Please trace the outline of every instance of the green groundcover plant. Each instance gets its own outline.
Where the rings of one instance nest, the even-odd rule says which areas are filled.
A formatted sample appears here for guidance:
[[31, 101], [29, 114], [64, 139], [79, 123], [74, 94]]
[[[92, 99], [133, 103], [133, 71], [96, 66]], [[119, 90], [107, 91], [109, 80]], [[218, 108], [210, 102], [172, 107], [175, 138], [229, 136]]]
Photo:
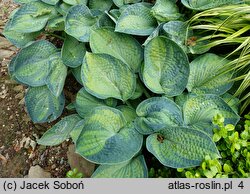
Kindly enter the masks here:
[[[190, 43], [195, 32], [188, 31], [186, 20], [190, 13], [189, 9], [197, 11], [208, 9], [228, 4], [241, 4], [245, 2], [240, 0], [202, 1], [191, 1], [157, 0], [155, 3], [137, 0], [26, 0], [16, 0], [21, 6], [12, 13], [3, 33], [12, 43], [21, 48], [20, 52], [14, 57], [9, 65], [9, 73], [14, 80], [28, 87], [25, 97], [25, 102], [28, 113], [33, 122], [38, 123], [51, 122], [59, 118], [65, 108], [65, 98], [63, 90], [67, 76], [72, 73], [82, 87], [76, 95], [76, 100], [67, 106], [76, 113], [64, 117], [51, 128], [38, 140], [39, 144], [50, 146], [57, 145], [70, 137], [75, 144], [76, 152], [86, 159], [100, 165], [91, 177], [148, 177], [148, 171], [144, 155], [150, 153], [165, 166], [173, 168], [186, 168], [199, 166], [207, 154], [212, 160], [221, 157], [213, 139], [213, 117], [218, 114], [223, 115], [225, 125], [231, 124], [236, 125], [240, 118], [238, 114], [238, 99], [231, 95], [229, 91], [233, 85], [232, 79], [235, 71], [228, 71], [222, 74], [220, 70], [231, 61], [216, 53], [208, 52], [200, 55], [196, 46]], [[63, 43], [62, 47], [54, 44], [50, 40], [50, 35]], [[40, 39], [45, 35], [46, 39]]]

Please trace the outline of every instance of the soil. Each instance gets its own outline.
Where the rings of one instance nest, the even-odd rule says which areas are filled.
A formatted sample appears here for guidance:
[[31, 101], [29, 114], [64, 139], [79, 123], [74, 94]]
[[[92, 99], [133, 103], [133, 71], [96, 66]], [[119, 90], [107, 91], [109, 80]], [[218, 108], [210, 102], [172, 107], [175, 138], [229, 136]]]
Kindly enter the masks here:
[[31, 166], [39, 165], [45, 170], [51, 173], [52, 177], [65, 177], [66, 172], [71, 169], [70, 168], [67, 161], [67, 153], [68, 147], [71, 143], [70, 141], [66, 141], [59, 146], [49, 147], [36, 145], [36, 141], [52, 124], [41, 125], [32, 123], [29, 118], [25, 110], [24, 101], [24, 96], [26, 88], [11, 80], [8, 74], [8, 65], [11, 59], [18, 50], [18, 49], [6, 40], [2, 34], [3, 29], [6, 22], [11, 11], [17, 7], [17, 5], [13, 4], [12, 0], [0, 0], [0, 177], [26, 177]]

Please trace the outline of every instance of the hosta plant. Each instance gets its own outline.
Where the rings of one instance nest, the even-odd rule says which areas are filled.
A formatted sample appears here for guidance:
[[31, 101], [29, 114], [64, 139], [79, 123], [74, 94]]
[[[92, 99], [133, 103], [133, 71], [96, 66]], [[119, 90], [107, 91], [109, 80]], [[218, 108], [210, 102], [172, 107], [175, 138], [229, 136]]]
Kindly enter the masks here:
[[[75, 145], [77, 153], [86, 159], [100, 165], [91, 177], [148, 177], [146, 157], [150, 151], [163, 165], [174, 168], [184, 168], [198, 166], [207, 154], [213, 159], [221, 157], [212, 138], [213, 131], [212, 119], [215, 114], [222, 114], [225, 118], [225, 124], [236, 124], [239, 120], [237, 99], [227, 92], [231, 88], [233, 72], [229, 71], [221, 76], [219, 70], [229, 62], [218, 54], [208, 53], [198, 56], [190, 54], [190, 50], [184, 43], [186, 32], [183, 21], [171, 21], [184, 18], [175, 1], [169, 0], [158, 0], [155, 4], [133, 0], [128, 1], [94, 0], [85, 1], [51, 0], [15, 0], [22, 5], [12, 13], [3, 33], [12, 43], [21, 48], [20, 52], [14, 57], [9, 65], [9, 73], [14, 80], [28, 87], [25, 98], [28, 113], [34, 123], [51, 122], [59, 118], [68, 102], [65, 102], [64, 89], [66, 77], [73, 75], [82, 87], [76, 94], [76, 98], [68, 107], [75, 112], [62, 118], [38, 140], [39, 144], [50, 146], [58, 145], [70, 137]], [[193, 8], [187, 1], [181, 1], [186, 7]], [[217, 6], [226, 1], [219, 1], [210, 6]], [[228, 4], [236, 1], [227, 1]]]

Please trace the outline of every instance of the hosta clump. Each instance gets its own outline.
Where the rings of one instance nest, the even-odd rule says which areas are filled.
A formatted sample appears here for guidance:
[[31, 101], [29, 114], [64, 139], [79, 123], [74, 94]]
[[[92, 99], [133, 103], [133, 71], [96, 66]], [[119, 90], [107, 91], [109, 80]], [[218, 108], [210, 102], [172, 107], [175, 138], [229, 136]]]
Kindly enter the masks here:
[[[150, 151], [163, 165], [174, 168], [184, 168], [198, 166], [206, 155], [210, 155], [214, 159], [221, 157], [212, 139], [213, 127], [211, 120], [215, 114], [222, 114], [225, 118], [225, 124], [236, 124], [239, 119], [237, 112], [237, 100], [227, 93], [233, 83], [230, 81], [234, 72], [220, 73], [228, 61], [216, 54], [207, 53], [198, 57], [190, 55], [193, 59], [190, 64], [188, 55], [190, 51], [183, 38], [177, 34], [181, 32], [186, 33], [186, 28], [183, 21], [170, 21], [184, 18], [174, 1], [166, 0], [159, 0], [154, 4], [132, 0], [128, 1], [94, 0], [85, 1], [51, 0], [19, 0], [20, 6], [11, 16], [4, 30], [4, 34], [12, 43], [21, 48], [20, 52], [13, 58], [9, 66], [9, 72], [12, 78], [28, 87], [25, 99], [27, 110], [33, 122], [38, 123], [51, 122], [60, 117], [65, 105], [65, 99], [63, 90], [66, 78], [71, 72], [82, 87], [76, 95], [76, 100], [69, 105], [75, 112], [71, 115], [65, 116], [51, 128], [38, 140], [39, 144], [51, 146], [59, 144], [70, 137], [75, 144], [76, 152], [86, 159], [99, 165], [92, 177], [148, 177], [147, 165], [143, 155]], [[58, 37], [63, 46], [56, 46], [49, 41], [58, 42]], [[47, 40], [40, 40], [45, 36]]]

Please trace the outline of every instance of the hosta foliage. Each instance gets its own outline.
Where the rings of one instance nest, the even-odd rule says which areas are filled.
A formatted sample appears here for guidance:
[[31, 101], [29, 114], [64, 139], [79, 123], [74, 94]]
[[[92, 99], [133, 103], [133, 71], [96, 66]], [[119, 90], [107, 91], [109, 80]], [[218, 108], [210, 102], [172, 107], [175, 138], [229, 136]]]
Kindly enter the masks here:
[[[200, 53], [201, 51], [192, 46], [193, 31], [187, 29], [187, 23], [183, 21], [183, 14], [179, 12], [176, 1], [170, 0], [157, 0], [155, 4], [138, 0], [79, 0], [75, 1], [61, 0], [16, 0], [21, 6], [13, 12], [5, 28], [3, 33], [12, 43], [21, 48], [20, 52], [13, 58], [9, 66], [9, 71], [11, 78], [28, 87], [25, 98], [28, 113], [34, 123], [51, 122], [59, 118], [63, 111], [65, 103], [64, 88], [66, 77], [72, 74], [82, 87], [77, 93], [75, 100], [66, 107], [75, 112], [71, 115], [65, 116], [51, 128], [38, 140], [39, 144], [51, 146], [57, 145], [70, 137], [75, 144], [77, 153], [86, 159], [99, 165], [92, 177], [128, 177], [139, 178], [148, 176], [147, 167], [143, 153], [150, 152], [165, 166], [176, 168], [185, 168], [199, 165], [203, 158], [208, 154], [212, 159], [220, 156], [211, 136], [213, 127], [211, 120], [215, 114], [222, 114], [225, 118], [225, 124], [236, 124], [239, 119], [237, 112], [237, 100], [227, 93], [233, 84], [230, 80], [234, 76], [231, 71], [221, 74], [221, 70], [230, 61], [214, 53], [206, 53], [198, 57], [190, 53]], [[236, 1], [183, 1], [183, 4], [192, 9], [206, 9], [228, 3], [236, 3]], [[202, 41], [196, 44], [206, 44]]]

